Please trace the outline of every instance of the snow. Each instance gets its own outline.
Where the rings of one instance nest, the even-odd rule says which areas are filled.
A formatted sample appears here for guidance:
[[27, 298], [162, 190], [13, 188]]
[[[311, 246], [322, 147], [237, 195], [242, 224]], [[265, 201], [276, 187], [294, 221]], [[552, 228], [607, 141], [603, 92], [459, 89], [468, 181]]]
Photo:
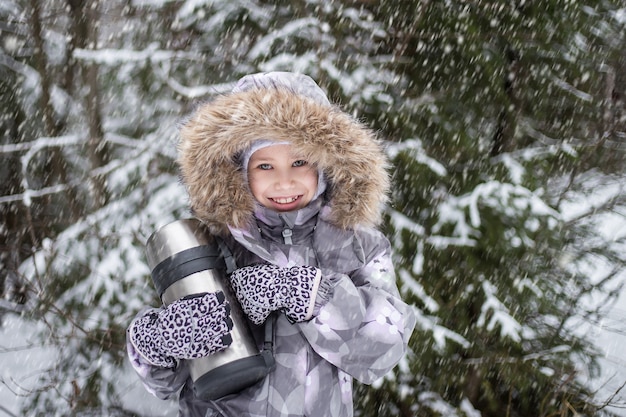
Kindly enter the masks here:
[[623, 24], [626, 24], [626, 8], [625, 8], [617, 10], [613, 14], [613, 18], [614, 16], [615, 20]]
[[50, 364], [54, 362], [54, 351], [30, 339], [37, 329], [37, 324], [30, 322], [23, 322], [18, 316], [8, 315], [3, 317], [3, 321], [0, 330], [0, 361], [2, 365], [0, 369], [0, 404], [15, 415], [19, 415], [19, 409], [20, 397], [28, 394], [38, 388], [38, 376], [45, 371]]
[[[625, 189], [625, 184], [618, 179], [612, 181], [602, 176], [598, 175], [597, 179], [588, 179], [588, 188], [592, 190], [591, 194], [574, 196], [561, 202], [560, 211], [563, 213], [564, 221], [569, 221], [589, 215], [595, 212], [606, 204], [617, 198], [624, 195]], [[608, 231], [614, 236], [607, 236], [608, 239], [617, 240], [618, 234], [625, 233], [620, 225], [620, 218], [623, 218], [624, 213], [620, 215], [616, 213], [613, 220], [605, 218], [603, 229], [604, 232]]]
[[[521, 334], [523, 326], [508, 314], [508, 309], [496, 296], [496, 287], [485, 280], [482, 284], [483, 292], [486, 298], [481, 307], [481, 313], [476, 323], [477, 327], [484, 327], [491, 333], [496, 327], [500, 329], [500, 334], [502, 338], [509, 338], [517, 343], [522, 340]], [[489, 321], [487, 324], [487, 317], [489, 317]]]
[[157, 44], [153, 44], [143, 50], [113, 49], [99, 49], [95, 50], [85, 49], [76, 49], [73, 56], [77, 59], [112, 66], [118, 65], [122, 63], [137, 62], [165, 62], [186, 57], [191, 58], [195, 57], [195, 54], [191, 54], [184, 52], [176, 52], [160, 50]]
[[[21, 320], [18, 316], [8, 315], [3, 318], [3, 323], [0, 329], [0, 364], [0, 407], [0, 415], [20, 415], [21, 398], [40, 388], [39, 378], [57, 359], [58, 354], [53, 347], [44, 345], [40, 342], [31, 340], [32, 335], [36, 334], [39, 324]], [[132, 372], [129, 365], [125, 363], [125, 371], [120, 375], [114, 375], [118, 379], [119, 393], [122, 401], [129, 411], [157, 417], [176, 416], [176, 401], [166, 401], [158, 400], [148, 393]]]
[[420, 310], [414, 307], [414, 311], [417, 319], [417, 328], [422, 329], [420, 330], [431, 332], [435, 342], [435, 346], [441, 353], [445, 350], [447, 342], [450, 341], [459, 344], [465, 348], [469, 348], [471, 344], [468, 340], [461, 335], [445, 327], [438, 324], [438, 319], [433, 316], [427, 316]]
[[425, 290], [421, 284], [417, 281], [405, 270], [400, 270], [399, 275], [400, 279], [403, 285], [403, 289], [408, 289], [413, 294], [417, 296], [424, 304], [424, 308], [429, 311], [433, 313], [439, 311], [439, 306], [435, 300], [427, 294]]
[[410, 154], [416, 162], [425, 165], [434, 173], [442, 177], [447, 175], [447, 171], [444, 165], [438, 161], [428, 156], [420, 139], [408, 139], [398, 143], [392, 143], [387, 146], [386, 151], [387, 155], [392, 159], [396, 157], [401, 152], [410, 151]]
[[504, 154], [501, 159], [502, 163], [507, 169], [511, 182], [516, 185], [521, 184], [525, 174], [525, 170], [522, 164], [517, 161], [511, 154]]
[[300, 36], [306, 36], [309, 34], [310, 28], [317, 28], [319, 25], [319, 21], [317, 18], [309, 17], [307, 18], [297, 19], [284, 25], [281, 29], [270, 32], [269, 34], [257, 41], [248, 54], [248, 58], [252, 60], [257, 59], [272, 50], [272, 46], [276, 40], [288, 37], [296, 33]]
[[466, 398], [465, 398], [461, 401], [460, 407], [459, 407], [461, 412], [462, 411], [465, 415], [465, 417], [481, 417], [481, 413], [473, 407], [473, 406], [470, 401]]
[[[580, 331], [587, 334], [601, 352], [600, 375], [595, 378], [586, 373], [581, 376], [582, 382], [587, 382], [598, 391], [598, 399], [607, 401], [609, 400], [614, 404], [607, 409], [619, 416], [626, 416], [626, 393], [623, 388], [626, 383], [626, 358], [623, 347], [626, 346], [626, 292], [622, 289], [626, 287], [626, 270], [622, 269], [614, 279], [610, 289], [620, 292], [612, 304], [606, 304], [605, 296], [593, 293], [588, 302], [589, 306], [603, 306], [603, 316], [599, 322], [583, 322]], [[608, 202], [623, 195], [624, 185], [620, 179], [611, 179], [599, 175], [594, 178], [589, 178], [588, 185], [592, 192], [587, 194], [576, 194], [562, 201], [560, 209], [565, 219], [570, 220], [587, 216]], [[608, 212], [595, 222], [595, 226], [601, 236], [608, 242], [613, 242], [622, 252], [626, 252], [626, 212]], [[613, 266], [603, 258], [596, 257], [590, 254], [588, 258], [580, 260], [579, 268], [585, 268], [592, 283], [600, 282], [615, 272]], [[613, 397], [619, 391], [618, 396]]]

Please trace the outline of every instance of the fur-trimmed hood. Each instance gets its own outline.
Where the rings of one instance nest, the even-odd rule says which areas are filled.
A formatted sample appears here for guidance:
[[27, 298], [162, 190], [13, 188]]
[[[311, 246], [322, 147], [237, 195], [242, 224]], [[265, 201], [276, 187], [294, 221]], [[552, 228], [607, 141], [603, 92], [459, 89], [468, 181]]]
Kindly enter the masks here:
[[327, 196], [331, 212], [329, 222], [342, 229], [351, 229], [358, 225], [375, 226], [380, 222], [382, 206], [386, 200], [389, 186], [389, 176], [386, 158], [379, 142], [373, 133], [340, 109], [299, 93], [284, 85], [273, 85], [269, 87], [254, 87], [243, 91], [235, 89], [232, 93], [220, 96], [198, 108], [181, 126], [178, 161], [182, 180], [188, 191], [192, 212], [215, 233], [224, 234], [228, 227], [245, 228], [252, 224], [255, 201], [250, 191], [239, 158], [256, 140], [265, 139], [290, 142], [298, 154], [322, 171], [328, 184]]

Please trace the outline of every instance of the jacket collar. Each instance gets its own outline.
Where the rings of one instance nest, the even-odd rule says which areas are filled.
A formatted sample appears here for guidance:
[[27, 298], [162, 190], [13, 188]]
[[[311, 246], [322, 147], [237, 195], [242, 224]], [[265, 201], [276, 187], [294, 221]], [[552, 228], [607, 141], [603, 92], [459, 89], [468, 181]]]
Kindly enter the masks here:
[[[302, 209], [291, 212], [279, 213], [256, 204], [254, 211], [255, 224], [245, 228], [239, 228], [229, 227], [230, 232], [234, 239], [240, 243], [246, 249], [268, 262], [281, 266], [290, 266], [294, 264], [312, 264], [309, 258], [313, 259], [315, 255], [311, 247], [319, 216], [323, 209], [323, 198], [320, 197]], [[298, 258], [289, 259], [288, 252], [295, 256], [298, 251], [292, 252], [286, 249], [291, 246], [299, 246], [304, 253], [297, 253]]]
[[292, 228], [306, 224], [314, 217], [318, 215], [322, 206], [323, 198], [318, 198], [311, 202], [305, 207], [298, 210], [287, 212], [278, 212], [265, 207], [257, 203], [254, 212], [257, 223], [260, 222], [271, 227], [284, 226]]
[[315, 229], [317, 218], [320, 212], [322, 205], [322, 198], [318, 198], [303, 208], [299, 210], [288, 212], [278, 212], [264, 207], [257, 204], [254, 211], [255, 215], [256, 224], [262, 237], [266, 238], [278, 243], [289, 245], [305, 243], [310, 237]]

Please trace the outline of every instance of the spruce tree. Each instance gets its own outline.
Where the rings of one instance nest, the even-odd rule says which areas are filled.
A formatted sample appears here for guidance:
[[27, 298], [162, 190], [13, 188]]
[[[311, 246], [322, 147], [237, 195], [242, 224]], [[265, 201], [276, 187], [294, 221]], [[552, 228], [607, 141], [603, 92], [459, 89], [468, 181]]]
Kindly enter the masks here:
[[[578, 376], [582, 364], [597, 372], [593, 359], [597, 353], [592, 343], [576, 330], [589, 293], [603, 288], [611, 278], [595, 283], [563, 255], [571, 251], [583, 258], [577, 241], [591, 239], [594, 234], [588, 227], [582, 235], [580, 224], [568, 222], [560, 208], [564, 175], [576, 182], [581, 164], [600, 161], [590, 148], [604, 148], [598, 141], [606, 135], [599, 110], [607, 106], [604, 74], [598, 74], [598, 62], [615, 62], [620, 53], [613, 47], [620, 22], [612, 19], [618, 5], [603, 4], [594, 10], [572, 2], [508, 3], [486, 1], [473, 3], [431, 2], [427, 7], [410, 2], [380, 7], [381, 17], [397, 11], [391, 32], [398, 35], [387, 47], [396, 55], [406, 88], [387, 111], [385, 120], [380, 122], [393, 142], [389, 153], [394, 159], [396, 188], [389, 212], [389, 232], [394, 238], [399, 276], [408, 297], [419, 309], [421, 320], [406, 368], [385, 384], [391, 392], [404, 392], [404, 396], [368, 390], [364, 398], [362, 415], [449, 415], [471, 415], [476, 410], [483, 416], [521, 415], [597, 415], [601, 412]], [[623, 267], [623, 257], [615, 258], [615, 249], [605, 245], [600, 251]], [[604, 142], [618, 142], [620, 133], [613, 131]]]

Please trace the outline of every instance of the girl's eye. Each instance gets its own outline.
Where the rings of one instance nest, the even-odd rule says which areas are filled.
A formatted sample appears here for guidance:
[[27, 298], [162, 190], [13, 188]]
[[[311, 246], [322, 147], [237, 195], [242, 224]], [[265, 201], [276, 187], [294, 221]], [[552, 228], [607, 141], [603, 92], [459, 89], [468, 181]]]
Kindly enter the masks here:
[[265, 163], [258, 165], [258, 169], [265, 170], [269, 170], [273, 167], [269, 164]]
[[303, 160], [297, 160], [291, 165], [294, 167], [299, 167], [307, 165], [307, 161]]

